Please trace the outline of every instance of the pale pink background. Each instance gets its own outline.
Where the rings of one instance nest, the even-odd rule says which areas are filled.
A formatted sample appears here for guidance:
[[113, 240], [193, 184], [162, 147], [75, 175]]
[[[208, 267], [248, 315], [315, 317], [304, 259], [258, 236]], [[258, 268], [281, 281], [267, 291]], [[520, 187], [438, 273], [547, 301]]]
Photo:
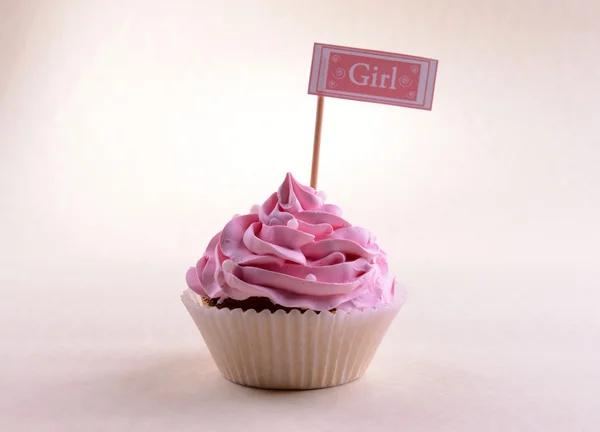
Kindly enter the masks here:
[[[597, 1], [512, 0], [508, 1], [270, 1], [0, 0], [0, 429], [4, 431], [243, 430], [291, 430], [522, 431], [597, 431], [600, 427], [600, 313], [600, 167], [598, 40], [600, 5]], [[268, 197], [289, 170], [308, 183], [316, 98], [305, 94], [314, 41], [420, 55], [440, 60], [433, 112], [327, 98], [325, 105], [320, 185], [354, 223], [372, 228], [390, 255], [392, 267], [410, 290], [410, 302], [395, 322], [365, 379], [347, 387], [308, 393], [262, 393], [234, 386], [220, 378], [179, 298], [187, 266], [193, 264], [212, 235], [231, 217]]]

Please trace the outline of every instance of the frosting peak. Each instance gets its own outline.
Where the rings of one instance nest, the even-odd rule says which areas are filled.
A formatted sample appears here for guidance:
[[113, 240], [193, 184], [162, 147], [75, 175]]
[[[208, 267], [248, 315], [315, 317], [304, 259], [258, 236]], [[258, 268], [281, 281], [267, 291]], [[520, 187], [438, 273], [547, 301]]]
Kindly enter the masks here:
[[338, 309], [342, 310], [363, 309], [389, 303], [393, 300], [395, 281], [388, 273], [387, 256], [378, 246], [373, 235], [365, 229], [353, 226], [342, 218], [341, 208], [326, 202], [313, 188], [299, 184], [289, 172], [280, 187], [260, 206], [254, 206], [250, 213], [233, 217], [220, 232], [213, 237], [201, 259], [187, 272], [186, 279], [188, 286], [197, 293], [210, 298], [244, 300], [251, 297], [265, 297], [282, 306], [318, 310]]

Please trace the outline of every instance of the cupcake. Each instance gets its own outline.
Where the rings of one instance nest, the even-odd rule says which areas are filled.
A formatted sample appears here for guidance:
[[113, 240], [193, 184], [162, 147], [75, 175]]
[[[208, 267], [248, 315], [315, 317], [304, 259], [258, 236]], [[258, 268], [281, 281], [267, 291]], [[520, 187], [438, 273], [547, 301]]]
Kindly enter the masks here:
[[357, 379], [363, 375], [389, 326], [404, 302], [404, 293], [397, 290], [395, 278], [388, 272], [387, 256], [368, 230], [352, 225], [343, 218], [339, 207], [325, 203], [322, 195], [311, 188], [298, 183], [291, 174], [287, 174], [283, 183], [261, 206], [254, 206], [249, 214], [234, 216], [219, 233], [214, 236], [196, 266], [189, 269], [185, 278], [189, 289], [183, 293], [182, 300], [197, 326], [222, 375], [232, 382], [253, 387], [279, 389], [311, 389], [341, 385]]

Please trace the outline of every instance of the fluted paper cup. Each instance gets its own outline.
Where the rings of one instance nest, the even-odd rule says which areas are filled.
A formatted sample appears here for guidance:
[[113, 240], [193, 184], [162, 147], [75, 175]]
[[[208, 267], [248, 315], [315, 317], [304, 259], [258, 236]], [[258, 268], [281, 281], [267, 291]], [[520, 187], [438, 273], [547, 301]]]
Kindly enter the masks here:
[[222, 375], [231, 382], [247, 386], [274, 389], [314, 389], [340, 385], [356, 380], [364, 374], [388, 328], [401, 307], [401, 302], [364, 311], [336, 312], [293, 311], [287, 312], [280, 310], [275, 312], [233, 309], [210, 307], [203, 304], [199, 296], [189, 289], [182, 294], [182, 300], [201, 333], [208, 348]]

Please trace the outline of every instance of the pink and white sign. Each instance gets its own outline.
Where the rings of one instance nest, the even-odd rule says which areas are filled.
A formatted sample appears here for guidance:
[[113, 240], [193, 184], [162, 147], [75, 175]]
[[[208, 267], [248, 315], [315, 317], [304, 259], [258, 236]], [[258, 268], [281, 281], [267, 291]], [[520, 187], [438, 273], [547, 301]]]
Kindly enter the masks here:
[[431, 110], [437, 69], [438, 60], [384, 52], [315, 43], [314, 48], [308, 94], [318, 95], [401, 106], [420, 109]]

